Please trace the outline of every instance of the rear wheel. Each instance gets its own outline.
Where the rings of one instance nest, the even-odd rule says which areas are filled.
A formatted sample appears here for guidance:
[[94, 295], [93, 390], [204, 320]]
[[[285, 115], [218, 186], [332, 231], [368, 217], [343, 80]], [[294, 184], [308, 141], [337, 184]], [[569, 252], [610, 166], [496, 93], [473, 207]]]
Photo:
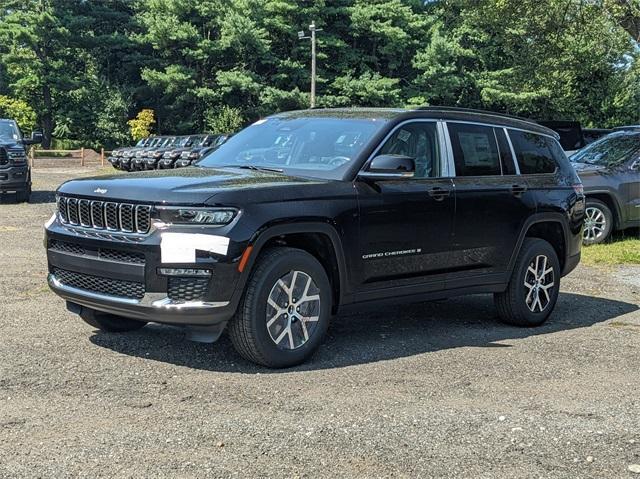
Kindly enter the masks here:
[[521, 326], [537, 326], [543, 324], [554, 309], [559, 294], [560, 280], [560, 267], [556, 252], [547, 241], [536, 238], [525, 238], [519, 254], [508, 286], [505, 292], [495, 294], [494, 298], [500, 320], [506, 323]]
[[264, 366], [276, 368], [292, 366], [303, 362], [312, 355], [323, 339], [329, 323], [332, 297], [330, 284], [323, 266], [310, 254], [302, 250], [291, 248], [273, 248], [261, 255], [248, 282], [245, 293], [235, 317], [230, 321], [229, 334], [235, 348], [245, 359]]
[[140, 329], [146, 325], [146, 322], [134, 320], [111, 314], [102, 312], [87, 308], [83, 308], [79, 316], [88, 324], [102, 331], [109, 332], [128, 332]]
[[588, 245], [602, 243], [608, 239], [613, 229], [613, 215], [609, 207], [602, 201], [594, 199], [587, 199], [585, 215], [585, 220], [583, 236], [583, 244]]

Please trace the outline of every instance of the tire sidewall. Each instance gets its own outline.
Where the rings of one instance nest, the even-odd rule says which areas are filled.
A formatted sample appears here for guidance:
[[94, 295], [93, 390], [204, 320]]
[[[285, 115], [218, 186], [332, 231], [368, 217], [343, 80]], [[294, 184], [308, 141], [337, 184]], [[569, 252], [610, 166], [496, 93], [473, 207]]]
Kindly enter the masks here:
[[[543, 240], [538, 240], [527, 245], [522, 253], [513, 278], [515, 289], [515, 293], [516, 307], [518, 307], [521, 318], [525, 319], [526, 323], [531, 326], [536, 326], [542, 324], [554, 310], [559, 294], [561, 274], [559, 261], [556, 252], [550, 244]], [[554, 285], [551, 289], [550, 296], [550, 301], [547, 307], [541, 312], [532, 312], [527, 305], [525, 299], [528, 292], [524, 285], [527, 270], [530, 264], [538, 255], [545, 255], [549, 260], [553, 269], [553, 275]]]
[[[281, 257], [269, 266], [256, 281], [256, 293], [249, 304], [251, 325], [257, 340], [257, 345], [260, 351], [269, 364], [275, 367], [289, 366], [302, 362], [313, 353], [322, 341], [327, 330], [331, 314], [331, 287], [325, 271], [321, 264], [310, 255], [304, 252], [293, 252], [285, 257]], [[293, 270], [302, 271], [309, 275], [319, 289], [320, 301], [320, 309], [318, 323], [314, 333], [305, 344], [294, 350], [284, 350], [279, 348], [272, 339], [267, 328], [267, 301], [272, 288], [278, 280]]]

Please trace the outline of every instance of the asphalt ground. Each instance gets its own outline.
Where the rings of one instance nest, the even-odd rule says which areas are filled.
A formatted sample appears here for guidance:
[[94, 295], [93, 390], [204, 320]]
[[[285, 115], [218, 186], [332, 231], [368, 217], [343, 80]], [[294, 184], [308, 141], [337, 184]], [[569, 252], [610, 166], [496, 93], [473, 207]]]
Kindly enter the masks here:
[[632, 471], [640, 468], [640, 350], [640, 269], [636, 267], [579, 268], [564, 280], [557, 308], [546, 325], [530, 330], [498, 324], [491, 296], [480, 295], [428, 303], [394, 306], [334, 318], [326, 341], [310, 362], [281, 372], [259, 368], [239, 358], [225, 335], [216, 345], [187, 342], [181, 330], [153, 324], [129, 335], [99, 333], [65, 310], [64, 302], [47, 290], [43, 224], [54, 210], [54, 190], [63, 180], [90, 173], [85, 169], [35, 169], [32, 204], [12, 204], [10, 196], [0, 199], [0, 477], [468, 477], [613, 478], [640, 477]]

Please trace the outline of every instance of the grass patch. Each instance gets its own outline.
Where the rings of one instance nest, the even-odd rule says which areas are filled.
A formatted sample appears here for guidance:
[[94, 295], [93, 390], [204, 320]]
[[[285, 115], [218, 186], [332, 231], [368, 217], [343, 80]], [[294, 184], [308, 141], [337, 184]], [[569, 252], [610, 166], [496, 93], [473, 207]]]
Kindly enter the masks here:
[[588, 265], [608, 265], [629, 264], [640, 265], [640, 238], [629, 238], [622, 239], [608, 243], [582, 247], [582, 262]]

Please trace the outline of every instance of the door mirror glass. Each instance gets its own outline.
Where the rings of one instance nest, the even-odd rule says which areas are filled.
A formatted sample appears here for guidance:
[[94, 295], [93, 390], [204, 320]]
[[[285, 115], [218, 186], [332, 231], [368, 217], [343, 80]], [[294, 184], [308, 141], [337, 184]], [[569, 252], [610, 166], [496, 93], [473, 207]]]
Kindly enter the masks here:
[[415, 171], [415, 159], [411, 157], [402, 155], [385, 155], [387, 154], [374, 157], [366, 169], [360, 173], [359, 177], [367, 179], [377, 180], [413, 178]]

